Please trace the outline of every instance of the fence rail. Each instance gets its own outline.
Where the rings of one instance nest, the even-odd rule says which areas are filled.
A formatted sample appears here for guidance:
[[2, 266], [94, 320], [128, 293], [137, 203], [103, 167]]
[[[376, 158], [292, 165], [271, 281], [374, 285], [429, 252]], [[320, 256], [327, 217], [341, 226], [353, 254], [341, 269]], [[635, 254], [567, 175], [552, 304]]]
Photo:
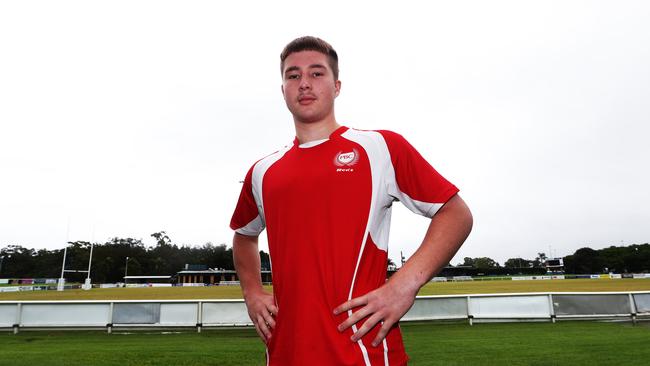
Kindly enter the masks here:
[[[57, 301], [0, 301], [0, 330], [8, 330], [17, 333], [20, 329], [91, 328], [105, 328], [109, 333], [116, 328], [155, 328], [194, 327], [199, 333], [203, 327], [252, 326], [243, 300], [103, 300]], [[477, 322], [534, 321], [572, 319], [628, 318], [634, 322], [640, 317], [650, 317], [650, 292], [560, 292], [548, 293], [484, 294], [460, 295], [418, 296], [413, 306], [403, 317], [402, 321], [467, 319], [470, 324]]]

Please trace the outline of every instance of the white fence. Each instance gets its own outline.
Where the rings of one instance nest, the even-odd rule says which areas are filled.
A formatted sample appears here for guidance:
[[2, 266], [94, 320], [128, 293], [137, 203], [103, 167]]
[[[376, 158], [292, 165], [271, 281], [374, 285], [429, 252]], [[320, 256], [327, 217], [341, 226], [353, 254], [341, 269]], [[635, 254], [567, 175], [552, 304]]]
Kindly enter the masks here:
[[[148, 328], [194, 327], [200, 332], [203, 327], [244, 326], [251, 325], [243, 300], [117, 300], [113, 301], [0, 301], [0, 329], [17, 332], [21, 329], [82, 328], [105, 328], [109, 333], [116, 328]], [[558, 319], [629, 318], [634, 321], [639, 317], [650, 317], [650, 292], [591, 292], [587, 293], [536, 293], [423, 296], [417, 298], [413, 306], [401, 320], [406, 321], [468, 319], [470, 324], [476, 322], [533, 321], [554, 321]]]

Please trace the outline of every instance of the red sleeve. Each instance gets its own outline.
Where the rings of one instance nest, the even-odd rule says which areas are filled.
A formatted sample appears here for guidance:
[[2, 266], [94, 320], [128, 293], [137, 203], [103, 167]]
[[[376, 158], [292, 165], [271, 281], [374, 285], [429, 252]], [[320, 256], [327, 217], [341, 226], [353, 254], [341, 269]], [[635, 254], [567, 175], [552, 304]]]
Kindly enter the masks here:
[[230, 228], [241, 234], [254, 236], [259, 234], [264, 228], [253, 193], [252, 184], [252, 175], [254, 166], [249, 169], [249, 170], [245, 178], [238, 202], [230, 222]]
[[435, 170], [403, 136], [391, 131], [379, 131], [384, 138], [391, 156], [391, 161], [394, 169], [397, 186], [396, 198], [404, 203], [408, 208], [417, 213], [430, 217], [445, 203], [460, 190], [447, 180]]

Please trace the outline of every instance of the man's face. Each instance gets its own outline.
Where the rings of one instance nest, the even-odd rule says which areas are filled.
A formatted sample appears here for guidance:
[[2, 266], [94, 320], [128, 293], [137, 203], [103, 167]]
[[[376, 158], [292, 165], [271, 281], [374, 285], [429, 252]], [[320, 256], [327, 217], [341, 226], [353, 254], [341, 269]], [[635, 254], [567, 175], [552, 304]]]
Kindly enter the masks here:
[[284, 62], [282, 90], [287, 107], [293, 115], [295, 121], [305, 123], [319, 122], [333, 115], [334, 111], [334, 99], [338, 96], [340, 88], [340, 81], [335, 80], [326, 55], [316, 51], [301, 51], [289, 55]]

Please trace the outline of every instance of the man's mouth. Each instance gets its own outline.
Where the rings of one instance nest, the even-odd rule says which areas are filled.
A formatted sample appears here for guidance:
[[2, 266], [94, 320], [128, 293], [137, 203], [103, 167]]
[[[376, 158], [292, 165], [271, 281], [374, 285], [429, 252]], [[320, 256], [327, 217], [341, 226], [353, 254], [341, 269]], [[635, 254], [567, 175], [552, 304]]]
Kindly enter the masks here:
[[301, 105], [306, 105], [310, 104], [317, 99], [313, 96], [307, 95], [303, 95], [305, 96], [299, 96], [298, 101]]

